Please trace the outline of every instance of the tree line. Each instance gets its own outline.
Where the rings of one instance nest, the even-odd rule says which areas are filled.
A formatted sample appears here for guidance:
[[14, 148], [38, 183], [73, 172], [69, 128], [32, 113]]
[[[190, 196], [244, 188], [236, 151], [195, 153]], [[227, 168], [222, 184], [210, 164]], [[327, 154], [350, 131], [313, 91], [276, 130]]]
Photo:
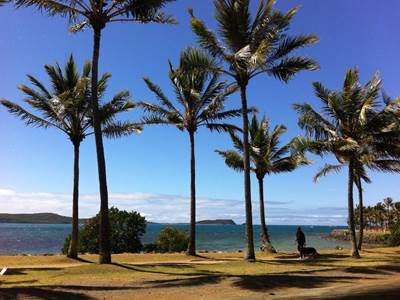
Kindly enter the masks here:
[[[144, 78], [144, 82], [156, 98], [156, 102], [132, 102], [128, 91], [122, 91], [107, 102], [102, 98], [110, 75], [106, 74], [99, 78], [98, 69], [101, 45], [101, 33], [106, 26], [118, 22], [176, 24], [176, 19], [162, 10], [171, 0], [138, 0], [134, 1], [76, 0], [0, 0], [2, 4], [11, 2], [18, 8], [31, 6], [52, 16], [66, 17], [71, 24], [71, 32], [78, 32], [87, 27], [92, 29], [93, 35], [92, 57], [80, 74], [72, 56], [63, 70], [59, 65], [45, 67], [51, 83], [50, 90], [33, 76], [27, 76], [33, 88], [23, 85], [19, 87], [26, 95], [25, 102], [40, 114], [34, 114], [19, 105], [7, 100], [0, 101], [10, 112], [20, 117], [27, 125], [57, 128], [67, 135], [74, 147], [73, 225], [68, 257], [77, 258], [78, 229], [79, 165], [79, 145], [89, 135], [95, 136], [100, 192], [99, 234], [99, 263], [111, 263], [106, 166], [102, 136], [113, 138], [141, 131], [144, 126], [158, 124], [171, 125], [188, 134], [190, 145], [190, 225], [188, 255], [196, 255], [196, 176], [195, 139], [197, 131], [203, 127], [215, 132], [225, 132], [230, 135], [234, 150], [217, 150], [228, 166], [243, 173], [244, 185], [245, 235], [245, 260], [255, 261], [250, 181], [252, 172], [256, 175], [259, 187], [263, 250], [275, 251], [270, 241], [265, 220], [264, 191], [264, 177], [269, 174], [287, 172], [312, 162], [305, 155], [310, 152], [321, 156], [334, 155], [338, 164], [328, 164], [315, 175], [315, 181], [329, 173], [348, 169], [348, 217], [353, 257], [359, 257], [363, 235], [356, 241], [353, 187], [358, 189], [359, 206], [363, 208], [363, 184], [371, 182], [366, 171], [400, 172], [399, 128], [400, 98], [392, 99], [385, 95], [381, 96], [381, 82], [378, 73], [366, 84], [360, 84], [358, 69], [348, 69], [341, 91], [331, 91], [318, 82], [313, 83], [315, 95], [320, 101], [321, 113], [310, 104], [295, 104], [294, 108], [299, 114], [298, 124], [306, 133], [281, 146], [280, 138], [287, 130], [283, 124], [270, 129], [268, 117], [257, 117], [257, 109], [250, 105], [247, 96], [248, 84], [256, 77], [263, 75], [287, 82], [300, 72], [319, 70], [319, 64], [311, 58], [299, 55], [297, 50], [315, 44], [319, 38], [313, 34], [289, 35], [289, 27], [298, 10], [298, 6], [285, 12], [275, 9], [273, 0], [260, 0], [255, 15], [250, 12], [250, 0], [213, 0], [218, 30], [213, 31], [189, 8], [190, 26], [198, 41], [199, 48], [187, 48], [181, 52], [178, 66], [169, 65], [168, 75], [175, 98], [168, 99], [161, 88], [149, 78]], [[143, 109], [143, 118], [138, 122], [118, 121], [118, 114], [132, 109]], [[225, 110], [225, 102], [235, 92], [240, 93], [241, 105], [237, 109]], [[234, 126], [231, 120], [241, 116], [242, 126]], [[365, 227], [362, 208], [360, 214], [360, 230]]]
[[[363, 215], [365, 228], [371, 230], [386, 231], [390, 230], [393, 225], [400, 221], [400, 202], [395, 202], [391, 197], [387, 197], [380, 202], [373, 206], [368, 206], [363, 208], [364, 213]], [[359, 227], [360, 225], [360, 206], [357, 206], [355, 211], [356, 221], [356, 226]]]

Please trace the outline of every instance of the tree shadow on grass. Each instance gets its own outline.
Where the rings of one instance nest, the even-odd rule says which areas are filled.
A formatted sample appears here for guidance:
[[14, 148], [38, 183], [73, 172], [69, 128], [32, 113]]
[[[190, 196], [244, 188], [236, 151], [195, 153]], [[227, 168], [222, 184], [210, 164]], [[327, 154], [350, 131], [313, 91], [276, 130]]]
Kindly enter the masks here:
[[[184, 264], [168, 264], [170, 265], [165, 264], [161, 265], [159, 264], [145, 265], [123, 264], [117, 263], [113, 263], [113, 265], [122, 268], [138, 272], [152, 273], [159, 274], [169, 275], [190, 276], [210, 276], [223, 275], [223, 273], [215, 271], [211, 271], [201, 270], [190, 272], [178, 272], [182, 268], [189, 268], [194, 269], [192, 265]], [[177, 272], [149, 269], [155, 266], [163, 266], [175, 269], [177, 270]]]
[[350, 267], [343, 269], [344, 272], [349, 273], [367, 274], [370, 275], [386, 275], [396, 273], [400, 273], [400, 265], [382, 265], [384, 266], [370, 267]]
[[9, 268], [6, 274], [9, 275], [27, 275], [29, 271], [30, 272], [51, 271], [59, 271], [65, 269], [63, 268]]
[[51, 289], [42, 288], [26, 287], [20, 287], [18, 288], [5, 288], [0, 290], [0, 299], [5, 300], [31, 299], [29, 298], [48, 300], [92, 300], [95, 298], [88, 296], [81, 293], [62, 291], [55, 290]]
[[327, 284], [332, 283], [343, 282], [341, 283], [350, 282], [354, 280], [359, 279], [362, 277], [350, 276], [326, 276], [304, 275], [275, 274], [274, 274], [270, 275], [253, 275], [239, 276], [234, 280], [233, 285], [242, 289], [250, 290], [254, 291], [263, 292], [276, 288], [315, 288], [324, 286]]
[[79, 262], [91, 264], [95, 263], [94, 262], [80, 257], [72, 259], [72, 260]]

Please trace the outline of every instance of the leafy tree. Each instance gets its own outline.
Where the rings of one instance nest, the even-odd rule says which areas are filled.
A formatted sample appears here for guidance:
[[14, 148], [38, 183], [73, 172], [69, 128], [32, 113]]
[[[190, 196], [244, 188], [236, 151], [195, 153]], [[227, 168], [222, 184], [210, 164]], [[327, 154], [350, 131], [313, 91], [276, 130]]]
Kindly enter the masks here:
[[[253, 235], [250, 178], [250, 166], [248, 134], [248, 112], [247, 87], [250, 81], [258, 75], [263, 74], [274, 77], [285, 82], [289, 81], [295, 74], [302, 70], [314, 70], [318, 69], [317, 63], [311, 59], [290, 54], [295, 50], [316, 43], [319, 39], [313, 35], [288, 36], [287, 32], [292, 19], [297, 12], [298, 7], [291, 9], [286, 13], [274, 9], [275, 0], [260, 1], [256, 14], [252, 17], [250, 11], [250, 0], [214, 0], [219, 39], [214, 32], [207, 28], [204, 22], [194, 16], [193, 11], [189, 11], [191, 15], [191, 25], [193, 32], [197, 35], [200, 45], [224, 63], [226, 67], [218, 69], [220, 72], [232, 78], [239, 87], [241, 94], [243, 133], [244, 187], [246, 222], [246, 246], [245, 259], [252, 261], [255, 259]], [[203, 64], [204, 68], [214, 67]]]
[[176, 105], [167, 98], [159, 86], [155, 84], [148, 78], [144, 79], [147, 86], [155, 95], [160, 105], [142, 102], [138, 103], [148, 114], [143, 119], [143, 124], [164, 124], [176, 126], [179, 130], [188, 132], [190, 143], [190, 162], [191, 186], [190, 236], [187, 254], [192, 255], [196, 254], [195, 240], [196, 218], [195, 149], [195, 137], [197, 130], [201, 127], [205, 127], [212, 131], [229, 131], [239, 129], [231, 124], [223, 123], [223, 121], [229, 118], [240, 116], [240, 110], [236, 109], [228, 110], [223, 109], [227, 97], [235, 91], [234, 87], [228, 88], [224, 82], [219, 81], [219, 74], [203, 69], [195, 68], [191, 67], [199, 61], [212, 65], [215, 62], [203, 50], [194, 48], [189, 48], [181, 53], [179, 67], [175, 70], [170, 62], [169, 78], [176, 96]]
[[157, 251], [162, 252], [180, 252], [184, 251], [188, 248], [189, 240], [189, 236], [185, 231], [177, 229], [173, 227], [168, 226], [160, 232], [158, 239], [155, 243], [157, 247]]
[[100, 51], [101, 35], [102, 31], [108, 24], [118, 22], [153, 23], [175, 23], [173, 17], [162, 12], [162, 8], [168, 3], [175, 0], [120, 0], [116, 1], [96, 0], [15, 0], [14, 2], [17, 8], [22, 7], [28, 7], [32, 6], [47, 13], [51, 16], [59, 16], [68, 18], [71, 25], [70, 32], [78, 32], [83, 30], [84, 28], [89, 27], [93, 30], [93, 47], [91, 89], [92, 98], [91, 101], [91, 107], [93, 111], [93, 121], [96, 146], [101, 203], [100, 208], [101, 215], [100, 238], [100, 254], [99, 259], [100, 263], [111, 263], [109, 236], [108, 196], [104, 150], [98, 99], [98, 70]]
[[299, 112], [299, 126], [305, 130], [307, 134], [312, 140], [309, 146], [314, 152], [321, 155], [334, 154], [339, 164], [335, 165], [327, 164], [317, 173], [314, 179], [316, 181], [321, 177], [331, 172], [338, 172], [347, 165], [348, 171], [348, 219], [352, 248], [352, 257], [359, 257], [356, 240], [355, 231], [353, 199], [353, 186], [358, 178], [367, 178], [364, 166], [374, 170], [398, 172], [400, 166], [396, 156], [398, 157], [398, 143], [393, 139], [386, 139], [386, 122], [382, 119], [382, 115], [376, 110], [381, 82], [376, 73], [373, 79], [363, 86], [359, 82], [358, 69], [349, 69], [346, 74], [342, 91], [330, 91], [318, 82], [313, 83], [315, 93], [322, 103], [322, 115], [316, 111], [308, 104], [295, 104], [294, 108]]
[[[109, 209], [110, 223], [110, 229], [111, 237], [110, 244], [112, 253], [125, 253], [123, 252], [135, 253], [140, 252], [142, 248], [141, 238], [144, 234], [146, 229], [146, 219], [138, 213], [133, 211], [129, 212], [112, 207]], [[79, 249], [79, 253], [99, 253], [98, 231], [100, 224], [100, 214], [97, 214], [94, 218], [88, 220], [79, 232], [79, 240], [80, 238]], [[67, 250], [68, 241], [72, 236], [68, 236], [64, 246], [63, 252]]]
[[[48, 128], [55, 128], [67, 135], [74, 147], [74, 177], [72, 219], [72, 236], [67, 257], [77, 258], [78, 240], [79, 162], [79, 151], [81, 142], [88, 136], [93, 134], [93, 114], [90, 108], [91, 90], [90, 77], [91, 66], [90, 62], [85, 62], [81, 75], [78, 71], [72, 55], [71, 55], [63, 72], [58, 63], [54, 66], [46, 65], [45, 69], [51, 84], [51, 89], [46, 88], [44, 84], [31, 75], [27, 76], [34, 88], [21, 84], [19, 88], [26, 96], [25, 101], [37, 114], [29, 111], [17, 104], [6, 100], [1, 100], [1, 104], [7, 108], [9, 112], [17, 116], [29, 126]], [[99, 106], [99, 113], [104, 133], [111, 137], [116, 137], [129, 134], [135, 131], [140, 131], [141, 127], [133, 123], [116, 121], [116, 116], [120, 113], [128, 111], [135, 107], [129, 99], [129, 91], [122, 91], [114, 96], [112, 100]], [[112, 75], [104, 74], [98, 82], [98, 98], [102, 98], [106, 90], [108, 80]]]
[[390, 246], [400, 246], [400, 220], [395, 221], [397, 222], [393, 222], [393, 224], [391, 224], [390, 231], [389, 242]]
[[[264, 117], [260, 122], [257, 118], [255, 113], [252, 119], [249, 123], [249, 142], [251, 169], [257, 177], [259, 188], [260, 216], [262, 235], [261, 233], [263, 251], [276, 252], [270, 241], [269, 235], [267, 230], [264, 203], [264, 177], [268, 175], [286, 172], [291, 172], [299, 166], [311, 163], [304, 157], [304, 153], [295, 148], [297, 144], [302, 141], [298, 138], [295, 138], [288, 143], [282, 146], [279, 145], [281, 136], [288, 131], [284, 125], [277, 125], [270, 133], [270, 127], [269, 120]], [[219, 151], [215, 151], [224, 158], [227, 165], [235, 170], [243, 171], [244, 167], [243, 158], [243, 142], [235, 133], [230, 134], [235, 150]]]

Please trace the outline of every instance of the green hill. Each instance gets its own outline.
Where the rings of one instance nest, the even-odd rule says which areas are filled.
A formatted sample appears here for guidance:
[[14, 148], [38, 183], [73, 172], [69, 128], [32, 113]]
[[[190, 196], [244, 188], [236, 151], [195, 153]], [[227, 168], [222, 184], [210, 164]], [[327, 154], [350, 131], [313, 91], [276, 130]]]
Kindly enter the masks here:
[[217, 219], [215, 220], [206, 220], [198, 221], [197, 224], [216, 225], [236, 225], [236, 224], [233, 220], [229, 219]]
[[[62, 216], [57, 214], [51, 213], [44, 213], [22, 214], [10, 214], [0, 213], [0, 223], [19, 223], [42, 224], [70, 224], [72, 219], [71, 217]], [[80, 223], [86, 222], [86, 219], [79, 219]]]

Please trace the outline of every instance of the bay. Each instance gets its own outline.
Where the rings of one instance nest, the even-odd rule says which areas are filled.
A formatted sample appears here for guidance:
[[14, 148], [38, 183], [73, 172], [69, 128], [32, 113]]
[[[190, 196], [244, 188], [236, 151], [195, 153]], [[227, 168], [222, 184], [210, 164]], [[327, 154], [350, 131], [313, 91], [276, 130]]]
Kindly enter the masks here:
[[[0, 225], [0, 255], [35, 254], [55, 254], [60, 253], [66, 236], [70, 233], [71, 227], [69, 224], [12, 224], [4, 223]], [[244, 225], [197, 225], [197, 250], [220, 251], [232, 251], [243, 250], [244, 244]], [[342, 228], [346, 228], [341, 226], [334, 227], [328, 226], [301, 226], [307, 238], [307, 245], [320, 249], [333, 249], [339, 246], [345, 248], [349, 247], [349, 243], [324, 239], [333, 229]], [[269, 231], [272, 242], [277, 250], [296, 251], [295, 236], [297, 225], [269, 225]], [[151, 243], [155, 241], [160, 231], [167, 226], [172, 226], [184, 230], [188, 230], [188, 224], [148, 224], [146, 232], [142, 239], [143, 244]], [[260, 225], [254, 225], [254, 232], [256, 250], [260, 245], [259, 239], [261, 231]]]

